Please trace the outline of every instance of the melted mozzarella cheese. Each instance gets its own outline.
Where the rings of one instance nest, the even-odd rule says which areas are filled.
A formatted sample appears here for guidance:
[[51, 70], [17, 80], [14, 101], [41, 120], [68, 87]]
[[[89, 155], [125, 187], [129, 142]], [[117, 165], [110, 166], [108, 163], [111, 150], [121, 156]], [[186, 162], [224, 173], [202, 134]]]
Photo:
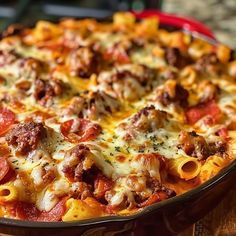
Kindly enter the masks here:
[[49, 190], [44, 190], [37, 196], [36, 205], [39, 210], [44, 211], [49, 211], [56, 205], [59, 200], [58, 198], [53, 191]]
[[[48, 135], [47, 140], [41, 140], [37, 148], [25, 156], [19, 156], [14, 148], [11, 149], [11, 154], [8, 159], [11, 166], [16, 172], [17, 178], [13, 183], [19, 193], [19, 200], [36, 203], [37, 208], [42, 211], [50, 211], [64, 195], [69, 195], [71, 190], [77, 190], [79, 184], [70, 182], [62, 171], [65, 163], [77, 158], [72, 156], [66, 159], [66, 154], [77, 145], [82, 144], [88, 147], [91, 152], [86, 171], [94, 164], [101, 170], [103, 174], [115, 181], [113, 190], [117, 193], [110, 199], [111, 205], [119, 205], [124, 199], [131, 203], [135, 201], [135, 186], [128, 185], [128, 178], [134, 176], [138, 179], [137, 184], [146, 189], [142, 193], [144, 197], [149, 197], [152, 192], [146, 185], [146, 175], [161, 182], [160, 169], [160, 164], [158, 159], [144, 164], [140, 159], [143, 154], [157, 153], [169, 159], [187, 156], [183, 150], [178, 148], [178, 142], [180, 129], [176, 126], [177, 122], [184, 130], [193, 131], [190, 126], [185, 127], [184, 122], [185, 117], [183, 111], [179, 111], [174, 104], [163, 106], [156, 98], [156, 88], [163, 89], [160, 68], [169, 68], [163, 55], [164, 51], [161, 46], [152, 43], [146, 42], [144, 46], [137, 49], [133, 49], [129, 51], [130, 60], [129, 64], [121, 64], [110, 67], [96, 75], [92, 75], [89, 79], [70, 76], [65, 65], [55, 60], [54, 52], [60, 54], [60, 50], [50, 48], [50, 40], [26, 47], [18, 37], [14, 42], [0, 41], [0, 50], [10, 50], [14, 49], [21, 59], [32, 57], [46, 64], [48, 68], [40, 72], [40, 78], [46, 81], [55, 78], [61, 80], [67, 87], [61, 96], [54, 96], [50, 107], [44, 107], [34, 97], [35, 88], [34, 77], [28, 72], [22, 74], [21, 65], [17, 60], [0, 68], [0, 74], [7, 82], [0, 87], [0, 92], [18, 100], [24, 105], [23, 112], [18, 112], [17, 109], [12, 109], [16, 114], [17, 122], [23, 122], [36, 111], [48, 114], [53, 117], [43, 119], [43, 123], [47, 127]], [[86, 97], [87, 92], [98, 92], [102, 91], [105, 93], [98, 99], [88, 97], [88, 103], [75, 104], [85, 109], [84, 116], [88, 118], [91, 111], [88, 107], [97, 111], [97, 117], [96, 121], [102, 128], [102, 132], [96, 139], [81, 143], [71, 143], [64, 138], [60, 130], [61, 123], [74, 118], [78, 118], [79, 114], [61, 115], [62, 108], [66, 108], [74, 97]], [[209, 127], [201, 120], [196, 124], [204, 137], [212, 141], [218, 140], [214, 133], [229, 123], [236, 120], [236, 84], [229, 79], [211, 78], [212, 82], [220, 87], [222, 91], [217, 97], [217, 102], [223, 112], [228, 115], [227, 121], [224, 125], [220, 124]], [[130, 142], [125, 139], [129, 126], [124, 129], [119, 127], [121, 123], [130, 122], [130, 118], [145, 107], [153, 104], [155, 109], [167, 112], [171, 117], [162, 128], [155, 129], [151, 131], [134, 131], [135, 136]], [[130, 37], [123, 32], [108, 32], [99, 30], [80, 40], [84, 47], [95, 42], [102, 48], [101, 53], [121, 42], [129, 41]], [[134, 77], [145, 76], [146, 72], [142, 64], [154, 69], [150, 89]], [[28, 91], [20, 91], [15, 84], [22, 77], [26, 77], [33, 83]], [[51, 181], [43, 186], [45, 170], [47, 164], [56, 173]], [[125, 78], [113, 78], [116, 72], [127, 72]], [[198, 58], [198, 50], [189, 47], [189, 53]], [[68, 37], [74, 37], [78, 33], [65, 30]], [[190, 93], [190, 99], [193, 104], [198, 96]], [[235, 142], [231, 141], [231, 152], [235, 155]], [[76, 131], [79, 125], [74, 122], [72, 129]], [[92, 105], [91, 99], [97, 105], [96, 110]], [[104, 94], [112, 95], [109, 100]], [[0, 207], [0, 216], [4, 215]], [[73, 50], [68, 48], [64, 51]], [[9, 103], [9, 108], [13, 105]], [[43, 47], [39, 48], [42, 43]], [[3, 102], [8, 99], [4, 98]], [[102, 112], [103, 116], [99, 116]]]

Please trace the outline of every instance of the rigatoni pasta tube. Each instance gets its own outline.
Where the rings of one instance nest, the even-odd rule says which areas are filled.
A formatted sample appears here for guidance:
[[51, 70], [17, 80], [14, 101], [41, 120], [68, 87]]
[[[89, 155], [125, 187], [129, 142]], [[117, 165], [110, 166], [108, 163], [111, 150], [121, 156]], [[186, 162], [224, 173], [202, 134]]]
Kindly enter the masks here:
[[6, 185], [0, 185], [0, 203], [3, 202], [10, 202], [16, 200], [17, 200], [17, 194], [18, 196], [16, 188], [14, 186]]
[[183, 157], [185, 156], [174, 159], [172, 159], [170, 160], [169, 171], [171, 174], [179, 177], [186, 180], [192, 179], [198, 175], [201, 169], [201, 164], [196, 158], [188, 157]]
[[222, 168], [229, 164], [230, 160], [229, 158], [223, 158], [215, 155], [213, 156], [208, 157], [206, 161], [203, 165], [201, 169], [199, 177], [200, 177], [201, 182], [205, 182], [206, 181], [217, 174]]
[[63, 221], [69, 221], [82, 220], [96, 217], [101, 216], [103, 215], [103, 211], [100, 205], [95, 199], [89, 197], [84, 200], [79, 200], [71, 198], [66, 202], [66, 206], [68, 210], [64, 216], [62, 218]]

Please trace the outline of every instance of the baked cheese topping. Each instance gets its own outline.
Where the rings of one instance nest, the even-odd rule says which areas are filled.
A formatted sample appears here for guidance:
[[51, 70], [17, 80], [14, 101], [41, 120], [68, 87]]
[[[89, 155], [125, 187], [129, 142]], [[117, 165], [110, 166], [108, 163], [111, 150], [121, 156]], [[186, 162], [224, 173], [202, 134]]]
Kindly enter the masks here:
[[133, 214], [147, 206], [188, 191], [209, 179], [234, 160], [236, 153], [235, 149], [236, 131], [236, 61], [233, 51], [223, 45], [213, 45], [180, 32], [169, 32], [158, 28], [158, 20], [150, 17], [138, 23], [131, 13], [116, 13], [112, 23], [103, 23], [90, 19], [83, 20], [65, 19], [56, 24], [45, 21], [39, 21], [34, 28], [25, 28], [16, 33], [13, 28], [9, 29], [0, 42], [0, 217], [11, 218], [34, 221], [63, 221], [80, 220], [111, 215], [126, 215]]

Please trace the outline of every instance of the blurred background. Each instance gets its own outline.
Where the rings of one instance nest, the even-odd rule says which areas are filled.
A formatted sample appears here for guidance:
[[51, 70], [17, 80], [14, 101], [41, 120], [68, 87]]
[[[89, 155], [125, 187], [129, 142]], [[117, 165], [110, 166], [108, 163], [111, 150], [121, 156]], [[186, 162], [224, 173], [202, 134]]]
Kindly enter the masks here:
[[200, 20], [211, 28], [214, 32], [217, 38], [224, 43], [236, 49], [236, 23], [236, 0], [158, 0], [0, 0], [0, 32], [12, 23], [21, 23], [31, 25], [39, 19], [44, 19], [55, 20], [59, 18], [68, 16], [75, 17], [95, 17], [100, 18], [110, 16], [115, 11], [135, 10], [140, 11], [146, 8], [151, 8], [160, 9], [166, 12], [173, 13], [179, 15], [191, 17]]

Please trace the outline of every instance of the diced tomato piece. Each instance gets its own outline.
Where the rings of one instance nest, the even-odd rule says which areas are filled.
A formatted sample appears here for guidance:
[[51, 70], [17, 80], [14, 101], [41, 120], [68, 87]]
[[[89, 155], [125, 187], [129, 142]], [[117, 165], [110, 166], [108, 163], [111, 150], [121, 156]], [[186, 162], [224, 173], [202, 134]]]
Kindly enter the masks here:
[[145, 207], [153, 204], [157, 202], [159, 202], [168, 198], [167, 194], [165, 192], [161, 191], [158, 192], [153, 194], [145, 201], [140, 204], [139, 203], [139, 207]]
[[108, 50], [104, 52], [103, 55], [104, 60], [109, 60], [109, 61], [113, 59], [113, 55], [111, 51], [112, 50]]
[[[70, 142], [81, 142], [90, 140], [94, 139], [99, 135], [101, 131], [101, 127], [97, 124], [91, 122], [91, 121], [84, 119], [78, 119], [76, 120], [69, 120], [61, 124], [61, 132], [65, 138], [66, 137]], [[78, 125], [76, 125], [75, 131], [71, 130], [73, 125], [74, 125], [74, 122], [77, 122]]]
[[66, 210], [66, 205], [65, 205], [67, 198], [68, 197], [66, 197], [61, 200], [49, 211], [48, 212], [44, 211], [39, 211], [34, 204], [25, 202], [17, 202], [16, 207], [16, 216], [21, 219], [23, 220], [36, 221], [40, 221], [51, 222], [60, 221]]
[[109, 49], [105, 52], [103, 56], [105, 60], [108, 60], [116, 62], [120, 64], [125, 64], [130, 62], [130, 59], [128, 55], [125, 51], [126, 50], [124, 50], [117, 48], [113, 48]]
[[64, 122], [63, 122], [60, 127], [61, 132], [63, 136], [67, 137], [70, 132], [73, 122], [73, 120], [69, 120]]
[[14, 125], [15, 119], [16, 121], [15, 115], [12, 111], [6, 108], [0, 108], [0, 135], [1, 135], [8, 131], [8, 130], [13, 123]]
[[98, 175], [95, 181], [94, 185], [95, 191], [94, 193], [96, 197], [97, 198], [99, 199], [104, 197], [105, 193], [112, 188], [113, 184], [112, 180], [108, 179], [106, 176], [99, 174], [101, 175]]
[[125, 52], [120, 52], [122, 53], [118, 53], [115, 55], [115, 59], [118, 63], [123, 64], [131, 62], [130, 61], [130, 60], [128, 56]]
[[10, 170], [10, 166], [6, 159], [7, 158], [1, 157], [0, 158], [0, 182], [3, 180]]
[[230, 140], [229, 133], [228, 135], [228, 130], [225, 126], [224, 128], [222, 128], [216, 132], [216, 134], [223, 138], [223, 139], [227, 141]]
[[215, 123], [220, 117], [221, 111], [216, 102], [214, 101], [216, 100], [211, 100], [211, 101], [204, 103], [199, 104], [195, 106], [188, 108], [185, 114], [186, 115], [187, 123], [191, 125], [195, 124], [196, 122], [202, 118], [207, 115], [211, 116], [213, 122]]

